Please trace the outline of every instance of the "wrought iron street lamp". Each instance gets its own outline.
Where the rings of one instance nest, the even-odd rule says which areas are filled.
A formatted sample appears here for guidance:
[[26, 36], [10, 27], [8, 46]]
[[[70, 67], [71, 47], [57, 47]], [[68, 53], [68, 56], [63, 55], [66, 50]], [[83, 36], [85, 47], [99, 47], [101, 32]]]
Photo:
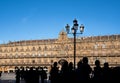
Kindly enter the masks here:
[[[68, 24], [65, 26], [67, 34], [73, 34], [74, 38], [74, 70], [76, 67], [76, 34], [82, 34], [84, 30], [84, 28], [83, 24], [81, 24], [80, 28], [78, 23], [76, 22], [78, 22], [75, 18], [73, 21], [73, 27], [71, 27], [71, 32], [70, 30], [70, 26]], [[78, 28], [79, 27], [80, 32], [79, 33], [77, 32]]]

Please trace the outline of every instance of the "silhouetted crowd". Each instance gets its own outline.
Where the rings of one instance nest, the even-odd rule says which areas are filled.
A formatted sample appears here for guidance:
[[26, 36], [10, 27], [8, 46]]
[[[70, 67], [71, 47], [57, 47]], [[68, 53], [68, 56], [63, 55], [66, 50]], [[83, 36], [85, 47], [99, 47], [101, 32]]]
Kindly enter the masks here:
[[[54, 62], [49, 73], [50, 75], [48, 79], [49, 79], [51, 83], [65, 83], [69, 82], [74, 83], [80, 83], [82, 81], [107, 81], [120, 80], [120, 67], [109, 67], [109, 63], [107, 62], [105, 62], [103, 67], [101, 67], [100, 62], [101, 61], [97, 60], [95, 62], [95, 66], [92, 68], [88, 63], [88, 59], [87, 57], [83, 57], [82, 60], [80, 60], [77, 64], [77, 66], [74, 70], [73, 65], [73, 63], [71, 62], [64, 61], [61, 66], [61, 69], [58, 65], [58, 62]], [[27, 68], [25, 72], [24, 67], [22, 70], [18, 69], [16, 69], [16, 83], [20, 83], [20, 78], [25, 80], [26, 83], [39, 83], [39, 76], [41, 79], [41, 83], [44, 83], [44, 80], [47, 79], [47, 74], [45, 70], [41, 67], [36, 68], [36, 69], [32, 67], [28, 70]]]
[[[44, 80], [47, 79], [47, 74], [45, 70], [44, 71], [43, 67], [36, 67], [38, 68], [32, 67], [27, 67], [25, 71], [24, 67], [20, 68], [16, 67], [15, 70], [16, 68], [15, 74], [16, 72], [16, 83], [20, 83], [20, 80], [24, 80], [25, 82], [26, 83], [39, 83], [39, 78], [40, 80], [41, 78], [41, 82], [40, 83], [44, 83]], [[20, 71], [20, 69], [21, 69], [21, 70]]]
[[50, 77], [51, 83], [64, 83], [68, 81], [72, 82], [79, 83], [82, 81], [107, 81], [120, 80], [120, 67], [109, 67], [109, 63], [107, 62], [105, 62], [103, 67], [101, 67], [100, 62], [101, 61], [97, 60], [95, 62], [95, 66], [92, 68], [88, 63], [88, 58], [86, 57], [82, 57], [84, 58], [77, 63], [77, 68], [75, 69], [73, 69], [73, 64], [72, 62], [68, 63], [67, 61], [64, 62], [61, 68], [61, 69], [60, 71], [57, 65], [59, 63], [55, 62], [54, 61], [53, 67], [51, 69], [50, 73]]

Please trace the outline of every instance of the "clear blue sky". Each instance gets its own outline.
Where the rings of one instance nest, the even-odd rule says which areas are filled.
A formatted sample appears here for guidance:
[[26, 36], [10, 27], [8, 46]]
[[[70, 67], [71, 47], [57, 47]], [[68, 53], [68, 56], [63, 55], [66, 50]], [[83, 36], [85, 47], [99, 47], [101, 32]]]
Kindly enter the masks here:
[[64, 29], [64, 28], [67, 23], [72, 27], [74, 18], [76, 18], [77, 19], [79, 24], [84, 24], [85, 28], [85, 30], [83, 34], [79, 36], [88, 36], [103, 35], [116, 34], [120, 34], [120, 0], [0, 0], [0, 43], [4, 42], [13, 41], [25, 40], [44, 39], [48, 39], [58, 38], [58, 35], [60, 31]]

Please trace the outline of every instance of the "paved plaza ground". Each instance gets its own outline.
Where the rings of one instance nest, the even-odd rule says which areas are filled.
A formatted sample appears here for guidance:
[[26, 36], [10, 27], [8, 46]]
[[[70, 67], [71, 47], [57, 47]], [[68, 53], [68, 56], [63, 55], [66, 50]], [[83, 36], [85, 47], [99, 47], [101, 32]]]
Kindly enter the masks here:
[[[15, 83], [15, 73], [2, 73], [2, 75], [0, 79], [0, 83]], [[45, 83], [50, 83], [50, 81], [49, 80], [45, 80]], [[25, 83], [24, 80], [21, 80], [20, 83]], [[41, 82], [40, 81], [40, 83], [41, 83]]]

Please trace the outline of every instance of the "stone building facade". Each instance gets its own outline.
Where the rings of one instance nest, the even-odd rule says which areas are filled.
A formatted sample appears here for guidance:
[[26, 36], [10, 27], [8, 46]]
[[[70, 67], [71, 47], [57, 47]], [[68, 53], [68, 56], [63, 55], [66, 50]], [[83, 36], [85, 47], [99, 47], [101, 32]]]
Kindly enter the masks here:
[[[4, 71], [2, 72], [14, 70], [15, 67], [17, 66], [21, 67], [34, 66], [40, 66], [49, 67], [56, 61], [58, 62], [65, 59], [66, 60], [70, 62], [73, 62], [74, 58], [73, 60], [74, 54], [73, 55], [74, 49], [74, 39], [67, 36], [66, 32], [62, 31], [61, 31], [57, 39], [53, 39], [35, 40], [29, 40], [21, 41], [11, 42], [4, 44], [0, 44], [0, 71]], [[92, 66], [94, 66], [94, 62], [97, 58], [98, 59], [101, 61], [101, 65], [105, 62], [109, 62], [110, 66], [115, 66], [120, 64], [120, 35], [105, 35], [103, 36], [97, 36], [85, 37], [81, 37], [76, 39], [76, 63], [80, 60], [81, 60], [83, 56], [87, 56], [89, 60], [89, 64]]]

